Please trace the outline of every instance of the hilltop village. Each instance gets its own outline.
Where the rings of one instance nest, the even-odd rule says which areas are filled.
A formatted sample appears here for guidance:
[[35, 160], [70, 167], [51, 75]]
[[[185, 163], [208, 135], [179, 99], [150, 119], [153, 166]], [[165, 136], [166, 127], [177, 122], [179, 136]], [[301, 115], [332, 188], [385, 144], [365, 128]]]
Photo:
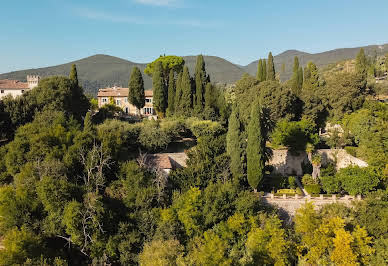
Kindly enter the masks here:
[[[0, 81], [0, 265], [383, 265], [388, 262], [388, 191], [388, 86], [387, 82], [388, 56], [371, 57], [361, 49], [356, 58], [320, 68], [313, 61], [301, 66], [298, 56], [294, 58], [292, 78], [280, 81], [280, 70], [276, 71], [272, 53], [257, 62], [256, 76], [245, 74], [234, 84], [224, 85], [213, 82], [203, 55], [197, 55], [195, 71], [191, 73], [183, 58], [178, 56], [162, 56], [147, 65], [144, 71], [135, 66], [130, 69], [128, 86], [112, 86], [100, 88], [96, 95], [86, 94], [79, 78], [77, 65], [73, 65], [68, 76], [51, 76], [27, 75], [27, 82], [9, 79]], [[152, 87], [144, 88], [144, 74], [152, 79]]]

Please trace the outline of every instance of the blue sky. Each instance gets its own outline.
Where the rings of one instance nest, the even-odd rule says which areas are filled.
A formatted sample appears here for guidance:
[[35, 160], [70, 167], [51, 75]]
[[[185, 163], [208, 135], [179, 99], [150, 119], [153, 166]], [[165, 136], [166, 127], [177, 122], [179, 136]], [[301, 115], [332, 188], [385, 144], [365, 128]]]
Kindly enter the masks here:
[[265, 57], [269, 51], [277, 54], [289, 49], [296, 49], [312, 53], [325, 51], [336, 48], [388, 43], [388, 0], [367, 1], [363, 0], [239, 0], [65, 0], [17, 0], [7, 1], [3, 0], [0, 6], [0, 73], [28, 68], [35, 68], [60, 64], [79, 59], [95, 54], [108, 54], [136, 62], [150, 62], [161, 54], [190, 55], [203, 54], [220, 56], [234, 63], [245, 65], [261, 57]]

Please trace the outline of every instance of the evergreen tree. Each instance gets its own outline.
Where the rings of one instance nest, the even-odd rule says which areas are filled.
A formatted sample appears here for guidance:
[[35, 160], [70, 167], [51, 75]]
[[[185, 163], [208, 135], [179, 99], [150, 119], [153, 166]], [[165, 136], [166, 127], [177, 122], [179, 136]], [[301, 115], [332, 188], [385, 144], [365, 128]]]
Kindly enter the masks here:
[[213, 86], [210, 82], [206, 84], [205, 91], [205, 97], [204, 95], [205, 101], [205, 107], [210, 107], [212, 105], [213, 99]]
[[174, 71], [172, 70], [170, 70], [169, 78], [168, 95], [168, 101], [167, 116], [171, 116], [174, 113], [175, 109], [175, 103], [176, 91], [174, 75]]
[[266, 60], [264, 59], [262, 59], [262, 72], [263, 70], [262, 75], [262, 81], [268, 80], [267, 79], [267, 67]]
[[357, 55], [356, 59], [356, 63], [355, 67], [356, 73], [366, 78], [367, 72], [367, 59], [365, 55], [364, 50], [362, 47]]
[[385, 68], [388, 73], [388, 52], [385, 56]]
[[295, 56], [294, 59], [293, 73], [292, 80], [292, 92], [297, 95], [301, 94], [300, 93], [301, 86], [300, 85], [299, 67], [299, 61], [297, 56]]
[[182, 72], [183, 71], [179, 72], [177, 78], [175, 86], [176, 90], [175, 95], [174, 107], [175, 107], [174, 113], [181, 113], [182, 111], [181, 105], [182, 91]]
[[297, 71], [299, 70], [299, 60], [297, 56], [294, 57], [294, 61], [293, 72], [294, 74], [298, 72]]
[[265, 138], [262, 126], [262, 111], [258, 100], [255, 100], [252, 106], [250, 120], [248, 126], [248, 132], [247, 155], [247, 176], [249, 185], [256, 191], [259, 184], [262, 180], [264, 175], [265, 158]]
[[267, 80], [271, 80], [274, 81], [276, 77], [275, 69], [272, 53], [270, 52], [268, 56], [267, 71]]
[[135, 66], [136, 67], [133, 67], [128, 86], [129, 88], [128, 101], [133, 105], [139, 110], [144, 107], [145, 103], [144, 83], [143, 78], [141, 72], [139, 68]]
[[197, 58], [195, 73], [195, 96], [196, 94], [195, 100], [195, 104], [194, 102], [196, 112], [199, 113], [203, 110], [204, 99], [204, 89], [206, 84], [206, 80], [207, 76], [206, 75], [205, 64], [204, 59], [202, 55], [198, 55]]
[[69, 79], [73, 81], [75, 85], [76, 83], [77, 87], [79, 85], [78, 80], [78, 76], [76, 66], [75, 64], [72, 64], [71, 69], [69, 76]]
[[94, 132], [94, 129], [92, 121], [91, 113], [89, 112], [87, 112], [84, 120], [84, 125], [83, 132], [87, 132], [89, 133]]
[[181, 82], [182, 96], [181, 95], [180, 108], [181, 110], [183, 115], [190, 115], [192, 110], [192, 99], [193, 97], [192, 92], [191, 79], [188, 68], [187, 66], [184, 66]]
[[263, 82], [263, 64], [262, 59], [259, 59], [258, 64], [256, 79], [261, 82], [262, 80]]
[[315, 89], [319, 87], [319, 78], [318, 69], [314, 63], [313, 62], [309, 62], [307, 66], [305, 67], [304, 76], [303, 86], [303, 90], [310, 90], [314, 91]]
[[303, 68], [301, 67], [299, 67], [298, 72], [298, 80], [297, 78], [298, 86], [298, 91], [300, 92], [302, 88], [303, 84]]
[[167, 103], [166, 102], [166, 98], [164, 84], [162, 73], [162, 63], [158, 60], [155, 65], [152, 77], [153, 87], [153, 106], [159, 116], [164, 117], [165, 112]]
[[241, 124], [238, 115], [238, 109], [236, 105], [234, 105], [231, 114], [229, 118], [228, 130], [226, 139], [227, 145], [227, 152], [230, 157], [230, 168], [232, 173], [235, 180], [238, 180], [243, 173], [242, 160], [242, 155], [241, 138], [240, 134], [241, 130]]

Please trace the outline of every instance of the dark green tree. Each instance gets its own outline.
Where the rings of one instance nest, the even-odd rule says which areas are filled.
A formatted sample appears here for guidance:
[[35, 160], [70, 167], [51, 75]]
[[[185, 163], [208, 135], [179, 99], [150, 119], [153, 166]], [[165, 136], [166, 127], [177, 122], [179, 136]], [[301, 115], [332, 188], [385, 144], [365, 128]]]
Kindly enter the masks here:
[[209, 107], [212, 106], [212, 105], [214, 101], [213, 96], [213, 89], [214, 89], [212, 84], [211, 83], [207, 83], [205, 89], [205, 93], [204, 97], [205, 103], [205, 107]]
[[292, 90], [294, 94], [299, 95], [301, 91], [303, 83], [303, 71], [299, 64], [299, 61], [297, 56], [295, 56], [294, 59], [293, 73], [292, 80]]
[[248, 132], [247, 155], [247, 177], [249, 185], [257, 192], [257, 188], [264, 176], [265, 158], [266, 158], [265, 151], [265, 145], [266, 141], [262, 127], [262, 112], [259, 100], [255, 100], [252, 106], [250, 120], [248, 126]]
[[241, 138], [240, 134], [241, 130], [241, 124], [238, 115], [238, 109], [236, 105], [234, 105], [231, 114], [229, 118], [228, 130], [226, 139], [227, 145], [227, 152], [230, 157], [230, 168], [232, 173], [235, 180], [238, 180], [243, 173], [242, 160], [242, 153]]
[[264, 81], [263, 73], [264, 75], [263, 68], [263, 61], [264, 60], [260, 59], [259, 58], [257, 71], [256, 78], [257, 80], [261, 82], [262, 81]]
[[174, 113], [175, 109], [176, 85], [175, 83], [174, 72], [173, 70], [170, 70], [169, 80], [168, 93], [168, 101], [167, 116], [171, 116]]
[[367, 72], [367, 59], [365, 55], [364, 50], [362, 47], [357, 55], [356, 59], [356, 63], [355, 67], [356, 73], [366, 78]]
[[72, 80], [74, 83], [75, 84], [78, 86], [79, 82], [78, 84], [78, 76], [76, 66], [75, 64], [72, 64], [71, 69], [69, 76], [70, 80]]
[[308, 90], [315, 91], [319, 86], [319, 78], [318, 69], [314, 63], [313, 62], [309, 62], [305, 68], [304, 75], [303, 86], [303, 90]]
[[299, 65], [299, 60], [297, 56], [294, 57], [294, 61], [293, 72], [294, 74], [298, 72], [297, 71], [299, 70], [300, 63]]
[[195, 106], [195, 110], [198, 114], [199, 113], [203, 110], [204, 100], [204, 91], [206, 84], [206, 78], [207, 78], [204, 59], [202, 55], [198, 55], [197, 58], [195, 73], [195, 90], [196, 94], [194, 106]]
[[268, 80], [267, 79], [267, 64], [265, 59], [262, 59], [262, 68], [263, 72], [262, 77], [262, 81]]
[[190, 115], [192, 110], [192, 97], [193, 99], [192, 91], [192, 87], [191, 80], [188, 67], [184, 66], [181, 83], [182, 93], [181, 99], [179, 104], [183, 115]]
[[276, 78], [275, 68], [273, 58], [271, 51], [268, 56], [267, 71], [267, 80], [275, 80]]
[[129, 85], [129, 93], [128, 98], [129, 102], [135, 106], [139, 110], [144, 107], [145, 103], [144, 84], [143, 78], [141, 72], [139, 68], [135, 66], [132, 71], [130, 78]]
[[155, 65], [153, 70], [154, 70], [152, 75], [153, 89], [153, 105], [155, 109], [159, 116], [164, 117], [167, 105], [165, 91], [164, 83], [162, 73], [162, 62], [158, 61]]
[[175, 108], [174, 113], [179, 114], [182, 112], [181, 107], [182, 89], [182, 72], [179, 72], [177, 78], [175, 86], [176, 88], [175, 97], [174, 106]]

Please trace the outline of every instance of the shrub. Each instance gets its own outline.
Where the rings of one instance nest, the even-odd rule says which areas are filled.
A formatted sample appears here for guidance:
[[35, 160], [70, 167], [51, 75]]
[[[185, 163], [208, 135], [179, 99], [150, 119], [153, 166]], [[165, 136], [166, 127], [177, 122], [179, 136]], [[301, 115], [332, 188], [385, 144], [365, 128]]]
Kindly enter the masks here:
[[295, 178], [294, 176], [289, 176], [288, 179], [289, 186], [292, 190], [293, 189], [296, 187], [296, 183]]
[[341, 188], [341, 183], [339, 179], [334, 176], [326, 175], [322, 176], [321, 177], [321, 182], [323, 190], [327, 192], [328, 193], [336, 193], [340, 192]]
[[321, 186], [318, 184], [308, 184], [310, 185], [305, 185], [304, 187], [306, 191], [310, 194], [320, 194], [321, 190]]
[[355, 157], [357, 157], [357, 147], [346, 146], [345, 148], [344, 148], [347, 153]]
[[365, 168], [361, 168], [357, 166], [350, 166], [339, 170], [335, 176], [341, 183], [344, 190], [351, 194], [351, 195], [364, 194], [373, 190], [376, 188], [380, 181], [378, 175], [374, 169], [369, 167]]
[[195, 121], [191, 123], [190, 128], [190, 129], [194, 135], [198, 138], [204, 136], [217, 136], [223, 133], [224, 129], [220, 123], [219, 122], [215, 122], [208, 120], [204, 120], [202, 121]]
[[296, 193], [297, 194], [301, 196], [304, 194], [300, 188], [298, 186], [295, 191]]
[[302, 181], [303, 185], [311, 185], [316, 184], [316, 182], [312, 177], [310, 174], [306, 174], [302, 177]]

